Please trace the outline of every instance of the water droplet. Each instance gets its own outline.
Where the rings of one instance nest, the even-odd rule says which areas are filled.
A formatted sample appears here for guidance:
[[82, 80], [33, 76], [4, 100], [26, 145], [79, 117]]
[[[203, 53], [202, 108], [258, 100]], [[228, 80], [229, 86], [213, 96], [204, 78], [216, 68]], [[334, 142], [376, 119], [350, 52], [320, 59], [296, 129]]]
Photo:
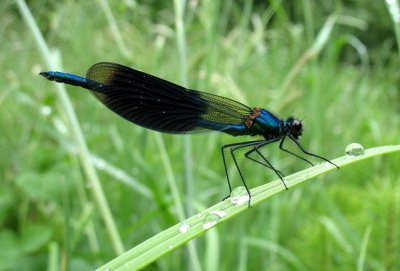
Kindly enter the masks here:
[[302, 175], [301, 180], [303, 181], [309, 178], [309, 174], [307, 173], [306, 173]]
[[352, 143], [348, 145], [345, 150], [346, 154], [351, 157], [354, 157], [362, 155], [366, 152], [365, 151], [362, 145], [358, 143]]
[[228, 215], [227, 214], [227, 213], [223, 207], [218, 210], [211, 211], [210, 213], [216, 214], [220, 216], [222, 218]]
[[58, 119], [54, 119], [54, 125], [59, 132], [61, 133], [65, 133], [67, 132], [67, 128], [61, 120], [57, 118]]
[[185, 233], [186, 232], [190, 229], [190, 225], [186, 222], [184, 222], [180, 224], [179, 230], [181, 233]]
[[203, 227], [204, 229], [208, 229], [212, 227], [218, 223], [221, 219], [221, 215], [220, 217], [218, 214], [210, 212], [203, 218]]
[[172, 249], [174, 247], [171, 243], [169, 246], [169, 249]]
[[199, 218], [203, 215], [200, 213], [196, 216]]
[[52, 111], [51, 107], [47, 106], [42, 106], [40, 110], [41, 114], [45, 116], [48, 116]]
[[375, 152], [379, 152], [380, 150], [381, 149], [377, 148], [376, 147]]
[[231, 202], [238, 205], [242, 204], [245, 202], [249, 201], [250, 198], [248, 193], [245, 187], [240, 186], [232, 190], [231, 195]]

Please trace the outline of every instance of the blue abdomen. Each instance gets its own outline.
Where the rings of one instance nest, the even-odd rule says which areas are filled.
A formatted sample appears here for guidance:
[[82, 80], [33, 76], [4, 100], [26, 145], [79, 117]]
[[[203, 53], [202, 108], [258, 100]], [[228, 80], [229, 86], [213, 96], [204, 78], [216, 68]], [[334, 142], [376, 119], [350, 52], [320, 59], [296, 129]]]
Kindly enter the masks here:
[[68, 84], [70, 85], [79, 86], [86, 89], [92, 90], [97, 87], [103, 86], [99, 83], [93, 81], [86, 78], [71, 74], [67, 73], [60, 72], [54, 71], [51, 71], [47, 72], [43, 72], [39, 74], [43, 76], [46, 78], [51, 81], [55, 81], [55, 82]]

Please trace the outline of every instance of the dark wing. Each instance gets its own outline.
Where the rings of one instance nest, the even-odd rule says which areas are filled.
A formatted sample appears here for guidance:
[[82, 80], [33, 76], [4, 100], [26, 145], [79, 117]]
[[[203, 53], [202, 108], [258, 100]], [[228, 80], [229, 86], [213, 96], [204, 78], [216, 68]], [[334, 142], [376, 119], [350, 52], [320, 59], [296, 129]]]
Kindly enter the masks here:
[[127, 120], [146, 128], [165, 133], [180, 134], [206, 133], [212, 131], [220, 131], [243, 123], [251, 113], [252, 109], [240, 103], [230, 99], [215, 95], [188, 89], [151, 75], [114, 63], [97, 63], [89, 69], [86, 76], [89, 80], [89, 87], [94, 96], [111, 110]]

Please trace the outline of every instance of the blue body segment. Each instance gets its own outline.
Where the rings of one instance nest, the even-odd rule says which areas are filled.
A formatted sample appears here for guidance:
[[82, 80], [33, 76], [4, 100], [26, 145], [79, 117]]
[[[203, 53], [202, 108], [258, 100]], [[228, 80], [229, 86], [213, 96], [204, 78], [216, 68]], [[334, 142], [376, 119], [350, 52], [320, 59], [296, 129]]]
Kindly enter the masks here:
[[336, 166], [329, 160], [305, 150], [298, 141], [303, 131], [301, 121], [290, 117], [285, 120], [279, 118], [267, 110], [257, 107], [251, 108], [239, 102], [220, 96], [185, 88], [149, 74], [114, 63], [101, 62], [94, 65], [87, 71], [86, 77], [65, 73], [52, 71], [39, 73], [50, 81], [77, 86], [87, 89], [102, 103], [115, 113], [127, 120], [137, 125], [160, 132], [174, 134], [194, 134], [218, 131], [234, 136], [260, 136], [264, 139], [226, 145], [222, 147], [222, 154], [230, 192], [231, 188], [227, 168], [227, 152], [229, 151], [238, 170], [243, 183], [250, 195], [250, 193], [238, 164], [235, 154], [237, 150], [245, 148], [249, 149], [244, 155], [249, 159], [273, 170], [281, 179], [286, 188], [282, 174], [279, 170], [275, 169], [260, 151], [261, 148], [273, 142], [280, 141], [279, 148], [295, 156], [312, 165], [310, 161], [299, 155], [283, 148], [285, 138], [291, 139], [300, 149], [304, 155], [312, 156], [326, 161]]
[[47, 72], [43, 72], [39, 74], [43, 76], [46, 78], [51, 81], [54, 81], [60, 83], [64, 83], [70, 85], [79, 86], [86, 89], [90, 89], [96, 87], [100, 87], [100, 85], [96, 82], [90, 80], [86, 78], [72, 74], [55, 71], [51, 71]]
[[[76, 86], [80, 86], [84, 88], [88, 89], [87, 79], [76, 75], [55, 71], [49, 71], [45, 77], [49, 80], [61, 83], [63, 83]], [[46, 73], [41, 73], [42, 76]]]

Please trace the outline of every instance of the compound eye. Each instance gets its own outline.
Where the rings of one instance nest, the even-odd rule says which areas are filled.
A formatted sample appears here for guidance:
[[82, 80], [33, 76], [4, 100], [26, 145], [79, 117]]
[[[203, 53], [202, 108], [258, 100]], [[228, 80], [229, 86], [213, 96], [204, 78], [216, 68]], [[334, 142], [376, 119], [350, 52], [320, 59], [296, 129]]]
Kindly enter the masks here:
[[293, 119], [291, 125], [291, 134], [297, 137], [298, 136], [300, 136], [302, 132], [302, 125], [301, 121], [297, 120], [298, 119]]

